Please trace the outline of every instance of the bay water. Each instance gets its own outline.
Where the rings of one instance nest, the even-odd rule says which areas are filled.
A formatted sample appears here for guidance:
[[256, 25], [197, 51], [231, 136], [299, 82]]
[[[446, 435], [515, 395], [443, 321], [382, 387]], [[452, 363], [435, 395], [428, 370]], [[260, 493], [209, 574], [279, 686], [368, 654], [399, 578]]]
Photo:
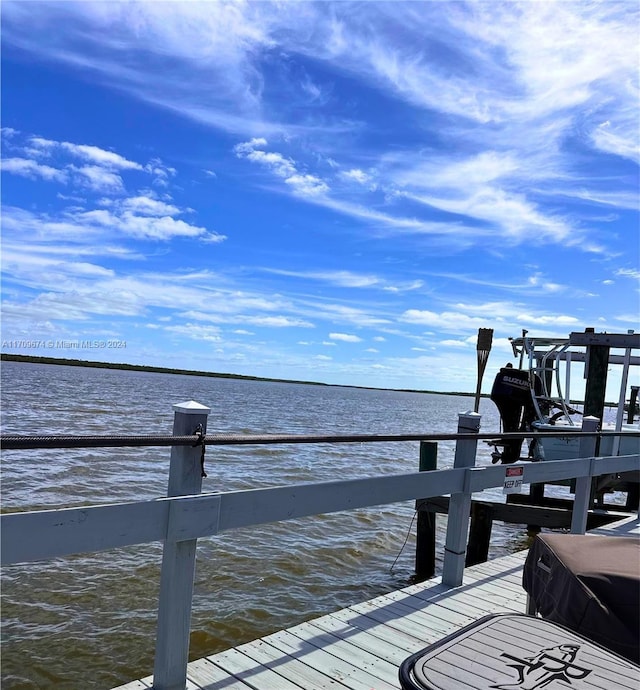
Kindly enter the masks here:
[[[207, 433], [260, 434], [413, 434], [456, 433], [458, 414], [473, 408], [473, 397], [193, 376], [12, 362], [2, 363], [2, 434], [109, 434], [128, 435], [171, 434], [174, 404], [194, 400], [211, 407]], [[415, 550], [414, 501], [235, 530], [199, 540], [189, 654], [192, 660], [410, 584], [413, 573]], [[107, 689], [152, 673], [162, 544], [150, 544], [6, 567], [2, 570], [2, 690], [60, 689]], [[166, 495], [170, 448], [4, 450], [2, 457], [2, 508], [4, 512], [146, 500]], [[203, 493], [412, 472], [418, 470], [419, 444], [415, 442], [207, 447]], [[522, 527], [494, 524], [490, 558], [528, 547], [529, 540]], [[482, 432], [499, 431], [499, 417], [492, 402], [481, 399]], [[452, 467], [454, 442], [438, 442], [438, 467]], [[437, 556], [441, 565], [446, 517], [439, 517]], [[490, 464], [490, 447], [480, 441], [477, 464]], [[487, 495], [500, 501], [499, 488]]]

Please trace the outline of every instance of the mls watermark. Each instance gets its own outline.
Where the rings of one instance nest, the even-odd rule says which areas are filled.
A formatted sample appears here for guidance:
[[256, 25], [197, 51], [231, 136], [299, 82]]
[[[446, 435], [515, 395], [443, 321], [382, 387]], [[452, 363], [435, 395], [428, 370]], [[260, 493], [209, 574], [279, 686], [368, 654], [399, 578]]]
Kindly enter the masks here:
[[95, 339], [73, 340], [15, 339], [11, 340], [2, 340], [2, 349], [17, 349], [78, 350], [101, 349], [126, 349], [128, 343], [124, 340], [114, 339]]

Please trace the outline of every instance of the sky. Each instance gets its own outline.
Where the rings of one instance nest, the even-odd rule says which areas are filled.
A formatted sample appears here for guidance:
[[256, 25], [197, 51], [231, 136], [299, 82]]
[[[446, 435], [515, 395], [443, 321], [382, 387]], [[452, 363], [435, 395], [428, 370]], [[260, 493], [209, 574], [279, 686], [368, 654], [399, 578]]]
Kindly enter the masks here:
[[495, 330], [483, 388], [489, 391], [495, 370], [513, 359], [508, 338], [521, 335], [565, 337], [586, 328], [621, 333], [640, 328], [639, 119], [640, 7], [636, 1], [574, 2], [10, 2], [2, 4], [2, 352], [149, 365], [346, 385], [474, 392], [477, 378], [476, 340], [479, 327]]

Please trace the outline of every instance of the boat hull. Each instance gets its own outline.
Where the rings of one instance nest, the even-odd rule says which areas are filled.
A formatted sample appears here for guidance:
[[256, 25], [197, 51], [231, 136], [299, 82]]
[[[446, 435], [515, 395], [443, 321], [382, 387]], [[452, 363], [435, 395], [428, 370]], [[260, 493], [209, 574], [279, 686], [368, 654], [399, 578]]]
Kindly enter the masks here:
[[[559, 460], [572, 459], [580, 457], [579, 450], [580, 439], [579, 432], [576, 433], [577, 427], [568, 427], [574, 430], [565, 436], [552, 436], [538, 440], [543, 452], [537, 451], [536, 460]], [[632, 431], [636, 432], [640, 431], [638, 425], [622, 425], [619, 447], [615, 455], [627, 455], [640, 453], [640, 437], [624, 433]], [[612, 436], [601, 437], [598, 455], [603, 457], [612, 456], [616, 437]], [[555, 434], [563, 430], [557, 425], [534, 423], [533, 427], [535, 431], [554, 433]], [[605, 428], [604, 431], [613, 430], [613, 426], [611, 429]]]

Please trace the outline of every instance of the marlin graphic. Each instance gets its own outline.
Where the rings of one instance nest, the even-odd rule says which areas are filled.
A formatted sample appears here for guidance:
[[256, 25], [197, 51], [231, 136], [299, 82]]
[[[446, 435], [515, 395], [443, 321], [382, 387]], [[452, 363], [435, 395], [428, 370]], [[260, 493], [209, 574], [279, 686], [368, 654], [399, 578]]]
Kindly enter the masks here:
[[570, 644], [562, 644], [557, 646], [540, 650], [535, 656], [520, 658], [504, 652], [501, 656], [510, 659], [513, 663], [506, 664], [518, 672], [518, 679], [515, 683], [492, 685], [497, 690], [536, 690], [544, 688], [555, 680], [571, 685], [572, 680], [584, 679], [592, 671], [579, 666], [574, 663], [580, 645]]

